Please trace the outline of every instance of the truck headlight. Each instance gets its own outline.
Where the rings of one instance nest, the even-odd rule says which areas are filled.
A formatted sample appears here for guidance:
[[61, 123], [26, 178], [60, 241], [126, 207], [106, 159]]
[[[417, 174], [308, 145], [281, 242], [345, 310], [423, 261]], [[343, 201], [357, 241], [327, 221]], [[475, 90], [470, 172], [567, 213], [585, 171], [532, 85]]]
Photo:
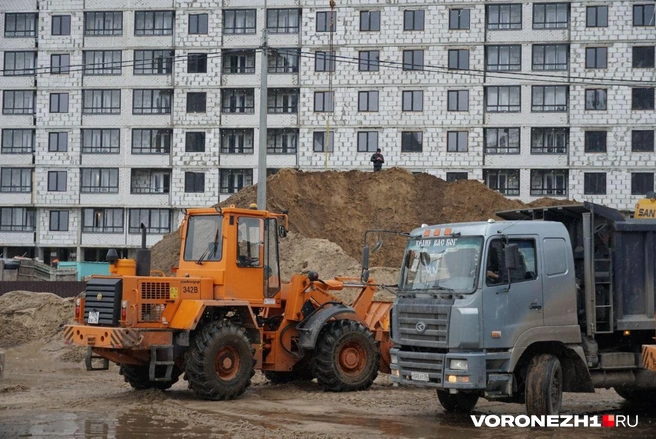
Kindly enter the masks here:
[[466, 359], [450, 359], [449, 365], [449, 369], [454, 370], [458, 370], [467, 371], [468, 367], [468, 363]]
[[398, 362], [398, 358], [396, 354], [393, 354], [390, 356], [391, 364], [397, 364]]

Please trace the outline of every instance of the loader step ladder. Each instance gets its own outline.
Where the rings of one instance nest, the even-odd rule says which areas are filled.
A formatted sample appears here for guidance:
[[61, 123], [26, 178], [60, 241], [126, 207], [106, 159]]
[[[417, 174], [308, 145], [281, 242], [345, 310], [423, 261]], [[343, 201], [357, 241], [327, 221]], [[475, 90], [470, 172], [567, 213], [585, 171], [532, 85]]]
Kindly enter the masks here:
[[595, 290], [595, 321], [597, 333], [612, 333], [614, 328], [613, 315], [614, 311], [613, 306], [613, 290], [612, 261], [612, 253], [606, 257], [600, 258], [595, 257], [594, 262]]
[[[151, 346], [151, 353], [149, 369], [149, 381], [166, 382], [171, 381], [173, 368], [175, 364], [173, 356], [173, 345], [159, 345], [157, 346]], [[157, 376], [157, 366], [166, 366], [165, 372], [163, 376]]]
[[[109, 361], [108, 359], [98, 355], [94, 355], [91, 347], [87, 347], [87, 354], [85, 359], [85, 363], [87, 371], [108, 370], [109, 368]], [[101, 366], [97, 367], [93, 365], [94, 360], [101, 360]]]

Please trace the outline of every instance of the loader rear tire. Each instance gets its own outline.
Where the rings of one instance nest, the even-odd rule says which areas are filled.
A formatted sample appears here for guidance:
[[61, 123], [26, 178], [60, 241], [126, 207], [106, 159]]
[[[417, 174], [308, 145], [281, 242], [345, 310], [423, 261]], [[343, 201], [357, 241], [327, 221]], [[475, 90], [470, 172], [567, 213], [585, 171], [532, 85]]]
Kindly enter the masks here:
[[651, 390], [641, 389], [621, 387], [615, 387], [614, 389], [617, 394], [629, 402], [638, 403], [649, 403], [653, 402], [656, 398], [656, 390]]
[[437, 396], [440, 403], [446, 412], [467, 414], [473, 410], [477, 403], [479, 398], [478, 394], [460, 392], [455, 394], [450, 394], [448, 390], [437, 390]]
[[185, 372], [189, 385], [200, 398], [210, 400], [229, 400], [242, 395], [251, 383], [251, 379], [254, 374], [254, 351], [243, 329], [229, 323], [221, 322], [215, 322], [204, 327], [195, 336], [185, 356]]
[[559, 415], [562, 403], [563, 377], [561, 365], [559, 360], [555, 355], [549, 354], [541, 354], [533, 357], [530, 362], [527, 370], [526, 383], [526, 410], [528, 415]]
[[312, 364], [312, 370], [319, 383], [327, 390], [339, 392], [363, 390], [369, 388], [377, 376], [380, 358], [380, 353], [372, 332], [360, 323], [352, 320], [338, 320], [326, 323], [322, 330], [316, 344]]
[[[119, 372], [124, 378], [125, 382], [129, 383], [135, 390], [144, 390], [152, 388], [163, 390], [169, 389], [174, 384], [178, 381], [181, 372], [178, 368], [174, 366], [171, 376], [171, 381], [164, 382], [158, 381], [150, 381], [149, 376], [149, 366], [141, 366], [126, 364], [121, 364], [120, 367]], [[159, 368], [163, 368], [157, 370], [158, 375], [163, 375], [165, 371], [162, 366], [156, 366]]]

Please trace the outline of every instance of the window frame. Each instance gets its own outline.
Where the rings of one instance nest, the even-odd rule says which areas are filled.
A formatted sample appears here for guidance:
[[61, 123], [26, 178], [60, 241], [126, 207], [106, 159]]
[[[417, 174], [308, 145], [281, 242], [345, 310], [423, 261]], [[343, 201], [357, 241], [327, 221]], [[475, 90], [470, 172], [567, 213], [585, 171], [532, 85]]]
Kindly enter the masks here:
[[[584, 172], [583, 195], [607, 195], [607, 172]], [[599, 188], [603, 186], [603, 189]]]
[[[645, 4], [637, 5], [633, 4], [633, 19], [632, 21], [633, 27], [649, 27], [656, 26], [656, 23], [654, 23], [654, 17], [656, 5], [652, 4]], [[639, 13], [639, 20], [636, 20], [637, 18]], [[649, 12], [649, 8], [651, 8], [651, 13]], [[651, 20], [651, 23], [648, 21]], [[639, 23], [635, 22], [639, 21]]]
[[314, 113], [329, 113], [334, 112], [334, 91], [314, 91]]
[[196, 91], [192, 92], [186, 92], [186, 114], [205, 114], [207, 109], [207, 92], [199, 92]]
[[[517, 127], [492, 127], [488, 128], [484, 128], [484, 154], [489, 155], [516, 155], [521, 153], [521, 128]], [[494, 133], [495, 144], [493, 145], [489, 142], [492, 140], [490, 134]], [[506, 146], [501, 146], [503, 137], [506, 139]], [[504, 132], [502, 136], [499, 135], [500, 132]], [[513, 144], [516, 139], [516, 146]]]
[[584, 153], [600, 153], [604, 154], [607, 153], [608, 130], [585, 130], [584, 133]]
[[[521, 112], [521, 86], [517, 85], [506, 85], [502, 86], [485, 86], [485, 112], [492, 113], [517, 113]], [[490, 103], [490, 92], [496, 89], [496, 104], [491, 106]], [[507, 90], [507, 104], [501, 104], [503, 96], [501, 92]], [[516, 90], [517, 95], [515, 100], [513, 95]]]
[[173, 60], [175, 56], [174, 50], [160, 49], [147, 49], [143, 50], [134, 50], [133, 55], [133, 75], [137, 76], [164, 75], [170, 75], [173, 71]]
[[[447, 111], [452, 112], [469, 112], [469, 90], [468, 89], [464, 90], [447, 90]], [[465, 108], [461, 108], [463, 102]], [[464, 93], [465, 98], [462, 97]], [[451, 97], [455, 96], [455, 98]]]
[[[654, 172], [631, 172], [631, 195], [645, 195], [649, 192], [654, 191]], [[648, 180], [651, 179], [651, 186], [648, 182], [639, 182], [637, 177], [652, 177], [646, 179]], [[640, 185], [640, 186], [645, 185], [648, 189], [644, 190], [640, 187], [636, 187]]]
[[[449, 30], [469, 30], [471, 25], [471, 9], [467, 8], [449, 8]], [[463, 17], [463, 13], [464, 15], [466, 18]]]
[[36, 130], [27, 128], [2, 128], [0, 147], [0, 154], [32, 154], [35, 150]]
[[[82, 89], [82, 114], [121, 114], [121, 89]], [[100, 94], [101, 107], [97, 107], [93, 105], [87, 107], [89, 92], [92, 105], [96, 99], [95, 97], [96, 93]], [[107, 94], [109, 96], [110, 106], [105, 106], [106, 96]]]
[[590, 111], [607, 111], [607, 94], [608, 90], [605, 88], [586, 88], [585, 91], [585, 110]]
[[[0, 168], [0, 193], [28, 193], [32, 192], [33, 168], [9, 166]], [[18, 185], [13, 184], [15, 179], [20, 180]], [[10, 184], [5, 184], [8, 179]], [[6, 179], [7, 172], [9, 176]]]
[[[80, 194], [95, 194], [100, 193], [111, 194], [115, 194], [119, 193], [119, 188], [120, 184], [119, 177], [119, 168], [112, 168], [93, 167], [89, 168], [81, 168], [80, 173]], [[93, 184], [85, 185], [85, 174], [89, 174], [88, 180], [92, 183], [94, 179], [98, 181], [97, 185]], [[107, 185], [103, 185], [103, 179], [106, 179], [110, 183]], [[94, 178], [94, 174], [97, 170], [97, 178]], [[115, 184], [111, 181], [115, 179]]]
[[185, 153], [202, 153], [206, 152], [206, 142], [207, 136], [205, 131], [185, 131]]
[[[358, 59], [359, 61], [358, 66], [358, 70], [361, 72], [367, 71], [372, 72], [378, 72], [380, 65], [380, 50], [365, 50], [358, 52]], [[372, 55], [375, 55], [375, 60], [372, 61]]]
[[[655, 104], [654, 100], [656, 87], [632, 87], [632, 111], [653, 111], [655, 108]], [[646, 92], [647, 96], [640, 97], [638, 94], [641, 91]], [[639, 100], [644, 100], [644, 102], [639, 102]]]
[[[569, 44], [532, 44], [532, 70], [537, 71], [567, 71], [569, 68]], [[559, 62], [559, 59], [563, 54], [558, 52], [563, 49], [565, 52], [565, 62]], [[542, 62], [540, 63], [538, 58], [541, 52], [542, 58]], [[553, 57], [553, 62], [549, 62], [549, 57]]]
[[335, 131], [332, 130], [328, 131], [328, 151], [325, 151], [325, 144], [326, 130], [322, 131], [313, 131], [313, 152], [328, 153], [334, 152]]
[[[37, 73], [37, 66], [38, 52], [34, 51], [24, 50], [13, 51], [9, 50], [4, 52], [3, 76], [35, 76]], [[31, 67], [26, 67], [27, 61], [31, 61]], [[16, 64], [20, 64], [22, 60], [22, 68], [18, 68]], [[28, 57], [28, 54], [32, 56]], [[13, 69], [11, 65], [11, 64], [13, 64]]]
[[[49, 231], [69, 231], [69, 210], [49, 210]], [[65, 226], [61, 225], [65, 222]]]
[[[219, 170], [219, 192], [222, 194], [229, 194], [238, 192], [240, 190], [253, 184], [253, 168], [224, 168]], [[233, 181], [235, 177], [241, 177], [242, 180], [240, 184], [235, 185]], [[225, 184], [225, 179], [228, 179], [228, 184]]]
[[220, 154], [254, 154], [254, 128], [222, 128], [220, 133], [221, 137]]
[[[402, 90], [402, 112], [423, 112], [424, 90]], [[409, 103], [409, 107], [406, 106], [407, 101], [405, 96], [410, 96]], [[416, 109], [415, 103], [419, 103]]]
[[454, 182], [460, 180], [468, 180], [468, 172], [464, 171], [457, 171], [453, 172], [446, 172], [446, 176], [445, 180], [448, 182]]
[[222, 74], [255, 74], [256, 59], [255, 50], [231, 49], [224, 49], [222, 52]]
[[[486, 71], [522, 71], [522, 46], [518, 44], [496, 44], [494, 45], [485, 45], [485, 67]], [[496, 51], [496, 58], [498, 62], [495, 64], [490, 64], [490, 57], [495, 55], [490, 52], [494, 50]], [[508, 63], [501, 63], [502, 58], [506, 56], [507, 54]], [[512, 60], [514, 54], [517, 62], [511, 64]], [[501, 52], [506, 52], [502, 49], [508, 49], [506, 54]], [[490, 66], [498, 66], [495, 68], [490, 68]], [[516, 54], [512, 53], [517, 50]]]
[[[361, 10], [360, 13], [359, 32], [379, 32], [381, 25], [381, 10]], [[374, 24], [372, 27], [372, 20]], [[367, 26], [363, 26], [364, 23]]]
[[300, 98], [300, 88], [293, 88], [285, 87], [283, 88], [278, 87], [274, 88], [269, 88], [267, 95], [267, 114], [297, 114]]
[[[38, 33], [38, 13], [5, 12], [4, 17], [4, 38], [24, 38], [37, 37]], [[26, 30], [18, 30], [18, 20], [19, 18], [23, 19], [25, 26], [23, 26]], [[13, 18], [13, 30], [10, 30], [10, 26], [11, 18]], [[31, 22], [31, 27], [26, 25]]]
[[[569, 149], [570, 131], [568, 127], [533, 127], [531, 130], [531, 141], [530, 145], [531, 149], [531, 155], [554, 154], [567, 154]], [[540, 140], [543, 142], [539, 145], [536, 145], [537, 135], [541, 133]], [[563, 141], [564, 145], [560, 145], [561, 141]]]
[[[336, 32], [337, 12], [333, 11], [316, 11], [316, 32]], [[333, 18], [331, 24], [331, 12]]]
[[36, 223], [35, 219], [36, 215], [36, 209], [28, 207], [0, 207], [0, 231], [5, 232], [34, 232], [36, 229]]
[[[3, 108], [2, 110], [3, 114], [10, 115], [23, 114], [32, 115], [36, 114], [35, 109], [36, 92], [33, 90], [3, 90]], [[18, 101], [23, 104], [27, 103], [26, 99], [31, 93], [31, 106], [16, 106]], [[13, 107], [7, 107], [8, 95], [12, 96]], [[20, 96], [22, 99], [16, 99], [16, 96]]]
[[[225, 88], [221, 90], [221, 112], [227, 114], [254, 114], [255, 100], [254, 88]], [[234, 99], [235, 104], [231, 103]], [[244, 101], [242, 102], [237, 102], [237, 100]]]
[[[57, 54], [51, 54], [50, 61], [50, 75], [65, 75], [70, 73], [70, 54], [66, 53], [59, 53]], [[67, 61], [62, 65], [62, 60]]]
[[[146, 234], [166, 234], [171, 232], [171, 227], [172, 213], [170, 209], [150, 208], [130, 208], [128, 212], [128, 234], [140, 234], [141, 232], [140, 224], [143, 223], [146, 225]], [[162, 219], [166, 218], [168, 224], [165, 226], [161, 226], [156, 227], [152, 226], [153, 220], [155, 216], [159, 216], [158, 220], [161, 224]], [[148, 211], [148, 219], [147, 224], [141, 219], [141, 211]], [[139, 226], [133, 226], [133, 214], [137, 213], [136, 219]]]
[[69, 36], [71, 31], [71, 15], [66, 15], [59, 14], [51, 16], [51, 36]]
[[[530, 178], [530, 196], [537, 196], [541, 197], [548, 196], [567, 196], [569, 187], [569, 171], [566, 169], [531, 169]], [[538, 177], [540, 183], [539, 187], [534, 184]], [[549, 188], [549, 177], [551, 178], [553, 187]], [[562, 188], [559, 188], [559, 178], [562, 182]]]
[[188, 15], [188, 35], [207, 35], [209, 30], [209, 13], [195, 13]]
[[[632, 46], [632, 68], [637, 69], [648, 68], [652, 68], [656, 67], [656, 45], [652, 46]], [[636, 58], [637, 60], [636, 54], [642, 50], [646, 51], [649, 50], [650, 58], [648, 54], [647, 60], [636, 63]]]
[[[85, 208], [82, 209], [82, 233], [105, 233], [109, 234], [124, 233], [125, 213], [124, 208]], [[94, 223], [99, 220], [102, 224], [97, 226]], [[92, 224], [88, 224], [87, 219], [92, 219]], [[114, 225], [119, 219], [120, 225]]]
[[[174, 89], [133, 89], [132, 110], [133, 115], [139, 114], [143, 115], [150, 114], [171, 114], [174, 101]], [[141, 99], [142, 105], [137, 108], [137, 94], [141, 94]], [[154, 105], [157, 100], [162, 100], [163, 104]], [[151, 101], [149, 106], [144, 105], [144, 101]], [[164, 105], [168, 97], [168, 106]]]
[[[532, 85], [531, 102], [531, 111], [534, 112], [544, 113], [563, 112], [569, 112], [569, 87], [560, 85]], [[553, 89], [554, 104], [546, 103], [549, 89]], [[556, 102], [561, 98], [564, 102], [564, 105]], [[564, 99], [559, 93], [564, 89]], [[537, 99], [537, 104], [535, 99], [541, 97], [542, 104], [539, 103], [540, 99]]]
[[[570, 3], [562, 2], [558, 3], [533, 3], [533, 8], [532, 21], [534, 30], [553, 29], [569, 29], [570, 25], [571, 16]], [[544, 21], [536, 21], [537, 13], [537, 8], [544, 8]], [[560, 7], [566, 8], [566, 21], [562, 22], [558, 16]], [[548, 20], [548, 9], [555, 8], [555, 12], [556, 20], [552, 22]]]
[[[655, 141], [656, 133], [654, 129], [650, 130], [631, 130], [631, 152], [655, 152]], [[644, 145], [639, 144], [644, 141]]]
[[296, 154], [298, 150], [299, 134], [299, 128], [267, 128], [267, 154], [276, 155], [283, 155]]
[[[604, 28], [608, 27], [608, 17], [609, 9], [608, 5], [594, 5], [586, 7], [586, 27], [591, 28]], [[599, 23], [600, 19], [600, 11], [605, 11], [605, 17], [602, 13], [602, 24]]]
[[[585, 69], [607, 69], [608, 61], [608, 47], [603, 46], [599, 47], [586, 47], [585, 62]], [[602, 54], [604, 56], [599, 56]]]
[[49, 113], [53, 114], [60, 113], [68, 113], [69, 109], [69, 93], [60, 92], [56, 93], [49, 93]]
[[[67, 152], [68, 144], [68, 132], [48, 132], [48, 152]], [[57, 147], [53, 148], [53, 141], [56, 137], [56, 146]], [[63, 149], [61, 149], [61, 143], [65, 143]]]
[[336, 52], [333, 50], [332, 52], [328, 51], [319, 50], [314, 53], [315, 66], [314, 71], [317, 72], [335, 72], [336, 66]]
[[[113, 75], [118, 76], [122, 75], [122, 50], [83, 50], [83, 76], [92, 76]], [[102, 54], [102, 63], [97, 63], [95, 59], [97, 54]], [[117, 53], [118, 55], [118, 62], [114, 59]], [[111, 61], [105, 59], [109, 57]], [[87, 58], [93, 58], [91, 60]]]
[[358, 130], [357, 133], [357, 152], [371, 153], [375, 153], [379, 147], [379, 131], [375, 130]]
[[423, 9], [404, 9], [403, 32], [421, 31], [425, 31], [425, 21], [426, 11]]
[[67, 192], [67, 171], [48, 171], [47, 192]]
[[448, 49], [448, 70], [469, 70], [470, 49]]
[[205, 172], [201, 172], [185, 171], [184, 193], [205, 193]]
[[[267, 9], [266, 13], [267, 27], [267, 32], [271, 34], [298, 34], [300, 31], [302, 16], [301, 9], [297, 8], [276, 8], [274, 9]], [[277, 26], [271, 26], [271, 14], [275, 12], [277, 16], [273, 18]], [[294, 26], [292, 19], [291, 21], [292, 14], [295, 16], [296, 23]], [[284, 16], [280, 13], [284, 11]], [[281, 26], [281, 17], [283, 22]]]
[[[134, 37], [151, 36], [162, 36], [173, 35], [173, 31], [175, 27], [175, 10], [142, 10], [140, 11], [134, 11]], [[161, 19], [161, 26], [157, 27], [158, 23]], [[143, 27], [139, 26], [143, 23]]]
[[[255, 34], [257, 27], [257, 16], [256, 9], [247, 9], [223, 9], [223, 35]], [[253, 21], [252, 26], [246, 25], [251, 17]], [[239, 14], [243, 14], [243, 17], [240, 17]], [[229, 23], [229, 27], [225, 25]], [[241, 25], [243, 20], [243, 26]]]
[[379, 112], [379, 90], [365, 90], [363, 91], [358, 91], [358, 112]]
[[196, 52], [192, 53], [187, 53], [187, 74], [203, 74], [207, 73], [208, 54], [204, 52]]
[[[84, 13], [84, 36], [122, 36], [123, 32], [123, 11], [89, 11]], [[102, 29], [91, 28], [89, 26], [90, 23], [102, 23]], [[109, 23], [111, 27], [107, 29], [108, 19], [110, 16], [112, 17]], [[96, 16], [101, 15], [102, 20], [96, 20]], [[88, 20], [91, 16], [94, 20]]]
[[465, 130], [447, 130], [447, 153], [467, 153], [469, 148], [469, 131]]
[[[402, 67], [404, 71], [424, 71], [424, 50], [420, 49], [408, 49], [403, 51], [403, 60]], [[417, 58], [421, 58], [420, 63]], [[409, 58], [409, 60], [406, 59]]]
[[[271, 50], [267, 61], [268, 65], [267, 68], [269, 74], [298, 74], [299, 70], [301, 48], [281, 48]], [[294, 62], [289, 63], [290, 58]]]
[[[520, 184], [520, 179], [521, 175], [519, 169], [483, 169], [483, 180], [486, 186], [490, 189], [496, 191], [505, 196], [519, 196], [521, 187]], [[502, 182], [502, 176], [503, 178], [503, 185]]]
[[170, 154], [173, 135], [173, 130], [165, 128], [133, 128], [131, 131], [131, 154], [136, 155], [159, 155]]
[[[504, 4], [486, 5], [486, 24], [487, 30], [509, 31], [516, 30], [521, 30], [523, 25], [523, 15], [522, 4], [511, 3], [513, 4]], [[506, 8], [509, 20], [506, 22], [502, 22], [501, 19], [502, 13]], [[491, 22], [491, 18], [493, 17], [493, 11], [496, 11], [496, 15], [499, 19], [498, 22]], [[515, 16], [519, 11], [519, 17]]]
[[[82, 154], [119, 154], [121, 141], [120, 129], [116, 128], [82, 128], [80, 134], [80, 145]], [[96, 139], [99, 139], [100, 144], [94, 144]], [[109, 145], [104, 144], [109, 141]]]
[[415, 130], [411, 131], [407, 131], [403, 130], [405, 131], [401, 131], [401, 153], [423, 153], [423, 131]]

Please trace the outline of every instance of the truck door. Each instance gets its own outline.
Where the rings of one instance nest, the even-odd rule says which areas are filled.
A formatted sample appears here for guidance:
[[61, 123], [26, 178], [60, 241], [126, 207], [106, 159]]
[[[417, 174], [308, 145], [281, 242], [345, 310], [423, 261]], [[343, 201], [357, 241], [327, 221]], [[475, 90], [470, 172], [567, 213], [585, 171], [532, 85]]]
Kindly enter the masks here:
[[486, 251], [486, 273], [483, 292], [483, 344], [485, 348], [511, 348], [519, 336], [527, 330], [543, 325], [543, 302], [542, 285], [538, 269], [539, 265], [537, 257], [537, 237], [531, 236], [514, 236], [509, 239], [509, 244], [517, 244], [519, 248], [519, 263], [517, 268], [513, 270], [507, 270], [505, 266], [504, 253], [505, 239], [499, 238], [492, 238], [488, 243]]

